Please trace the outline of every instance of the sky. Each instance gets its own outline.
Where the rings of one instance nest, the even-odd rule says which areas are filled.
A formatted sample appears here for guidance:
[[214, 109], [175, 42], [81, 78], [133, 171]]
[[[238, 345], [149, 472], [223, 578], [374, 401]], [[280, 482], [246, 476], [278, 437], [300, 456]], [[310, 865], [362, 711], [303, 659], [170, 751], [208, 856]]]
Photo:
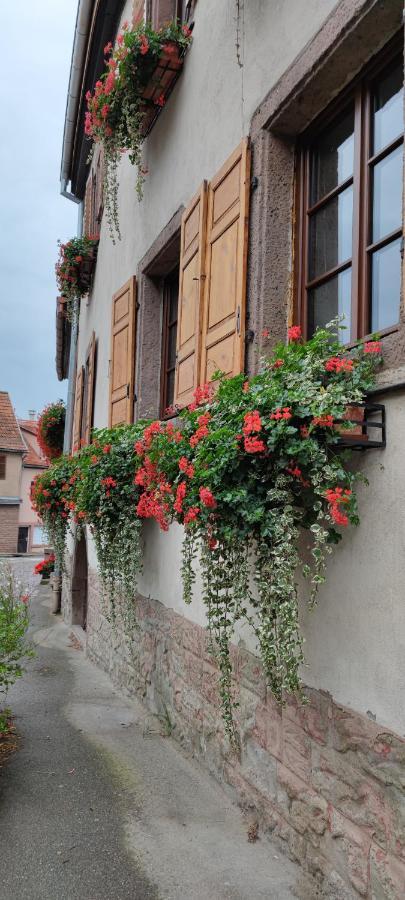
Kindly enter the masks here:
[[0, 390], [8, 391], [18, 416], [26, 419], [29, 409], [40, 412], [47, 403], [67, 396], [67, 382], [57, 381], [55, 365], [55, 315], [57, 291], [54, 268], [58, 252], [57, 239], [64, 241], [76, 234], [78, 209], [76, 204], [60, 196], [59, 177], [65, 109], [77, 5], [77, 0], [23, 0], [18, 9], [11, 4], [2, 3], [2, 77], [0, 81], [0, 161], [2, 214], [0, 248]]

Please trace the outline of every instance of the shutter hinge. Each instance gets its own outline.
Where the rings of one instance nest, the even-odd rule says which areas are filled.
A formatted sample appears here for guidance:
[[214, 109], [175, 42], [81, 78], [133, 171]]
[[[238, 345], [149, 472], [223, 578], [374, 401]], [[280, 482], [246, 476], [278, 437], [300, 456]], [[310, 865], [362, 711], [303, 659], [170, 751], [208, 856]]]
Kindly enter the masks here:
[[240, 307], [239, 305], [237, 309], [236, 324], [236, 330], [238, 335], [240, 334], [241, 328], [241, 320], [240, 311]]
[[130, 385], [128, 382], [126, 389], [126, 397], [129, 398], [130, 394]]
[[245, 342], [246, 344], [253, 343], [255, 335], [255, 333], [253, 330], [249, 329], [250, 330], [247, 330], [245, 337]]
[[401, 258], [403, 261], [404, 257], [404, 252], [405, 244], [404, 242], [405, 240], [403, 236], [401, 239], [400, 248], [400, 252]]
[[253, 191], [257, 189], [259, 185], [259, 180], [257, 176], [253, 176], [251, 180], [250, 185], [251, 191]]

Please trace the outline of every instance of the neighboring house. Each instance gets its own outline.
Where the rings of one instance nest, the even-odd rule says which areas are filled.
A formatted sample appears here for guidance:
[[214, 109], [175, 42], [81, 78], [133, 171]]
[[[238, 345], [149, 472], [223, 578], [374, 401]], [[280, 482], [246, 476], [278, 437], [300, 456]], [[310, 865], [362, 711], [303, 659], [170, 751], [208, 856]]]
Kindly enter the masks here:
[[[226, 756], [209, 661], [204, 658], [202, 636], [205, 614], [198, 596], [187, 609], [182, 603], [180, 571], [181, 529], [176, 526], [163, 535], [155, 524], [144, 524], [145, 564], [139, 583], [139, 628], [133, 637], [139, 654], [126, 654], [125, 643], [115, 639], [100, 607], [96, 557], [91, 535], [70, 544], [63, 590], [65, 620], [86, 624], [87, 652], [129, 690], [137, 686], [153, 708], [164, 712], [191, 748], [284, 843], [330, 898], [405, 897], [405, 827], [403, 792], [405, 781], [405, 478], [405, 319], [402, 271], [403, 241], [403, 0], [290, 0], [284, 3], [199, 0], [180, 11], [196, 22], [183, 74], [144, 144], [144, 165], [149, 170], [142, 204], [136, 199], [134, 170], [125, 155], [119, 167], [121, 240], [112, 244], [102, 208], [100, 153], [96, 150], [90, 168], [83, 130], [86, 91], [92, 89], [103, 68], [103, 47], [126, 19], [137, 21], [144, 13], [144, 3], [80, 0], [72, 63], [62, 158], [62, 191], [84, 206], [84, 229], [101, 233], [92, 293], [81, 305], [78, 334], [57, 314], [57, 371], [67, 378], [70, 341], [70, 371], [67, 446], [88, 440], [90, 428], [164, 416], [167, 405], [188, 403], [195, 387], [219, 368], [229, 374], [257, 371], [266, 328], [272, 337], [263, 347], [286, 337], [288, 324], [300, 323], [306, 336], [338, 313], [345, 314], [351, 341], [378, 329], [382, 335], [385, 365], [377, 387], [388, 414], [387, 449], [364, 455], [362, 467], [372, 486], [361, 494], [362, 523], [357, 532], [345, 536], [332, 561], [314, 614], [302, 609], [311, 710], [279, 710], [259, 680], [253, 645], [241, 648], [242, 723], [246, 737], [239, 762]], [[179, 12], [178, 3], [153, 0], [146, 10], [156, 24]]]
[[19, 513], [21, 501], [21, 490], [23, 458], [27, 451], [14, 411], [8, 392], [0, 391], [0, 554], [13, 554], [17, 552], [18, 546], [18, 533]]
[[20, 430], [26, 446], [27, 452], [23, 459], [21, 482], [21, 503], [19, 508], [18, 529], [18, 553], [41, 553], [47, 542], [40, 522], [37, 515], [32, 508], [30, 497], [31, 485], [36, 476], [42, 472], [49, 464], [42, 453], [37, 438], [37, 430], [38, 424], [33, 413], [33, 417], [27, 420], [18, 420]]

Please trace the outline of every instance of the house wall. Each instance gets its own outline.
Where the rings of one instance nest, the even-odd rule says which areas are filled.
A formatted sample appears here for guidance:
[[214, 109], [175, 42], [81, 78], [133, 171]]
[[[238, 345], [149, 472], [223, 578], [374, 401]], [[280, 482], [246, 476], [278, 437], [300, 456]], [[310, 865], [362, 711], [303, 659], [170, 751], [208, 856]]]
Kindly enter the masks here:
[[[153, 523], [144, 524], [144, 569], [138, 584], [139, 598], [137, 609], [140, 627], [130, 641], [113, 631], [103, 615], [94, 546], [87, 532], [90, 588], [86, 651], [126, 689], [140, 693], [153, 709], [172, 720], [175, 733], [234, 791], [245, 807], [256, 810], [264, 831], [273, 831], [329, 898], [403, 898], [405, 879], [405, 816], [402, 791], [405, 784], [405, 615], [403, 599], [405, 594], [405, 483], [402, 477], [405, 434], [405, 391], [380, 397], [387, 409], [387, 449], [359, 455], [355, 463], [370, 481], [359, 489], [360, 527], [345, 534], [328, 567], [328, 583], [320, 590], [318, 606], [309, 614], [302, 596], [301, 611], [307, 665], [302, 673], [311, 703], [306, 711], [292, 703], [279, 710], [266, 692], [251, 635], [244, 630], [234, 651], [235, 684], [240, 696], [241, 756], [236, 760], [224, 741], [216, 689], [216, 672], [206, 652], [204, 634], [205, 616], [197, 579], [194, 602], [186, 609], [181, 598], [180, 562], [182, 530], [176, 525], [163, 535]], [[182, 76], [144, 147], [144, 164], [149, 169], [142, 205], [138, 205], [134, 191], [135, 174], [125, 157], [121, 162], [119, 205], [123, 240], [112, 245], [104, 217], [92, 296], [80, 313], [78, 360], [82, 365], [93, 328], [98, 339], [94, 427], [108, 424], [111, 295], [137, 270], [140, 261], [179, 208], [187, 204], [204, 178], [211, 178], [250, 128], [250, 119], [263, 98], [324, 21], [336, 3], [250, 0], [245, 12], [244, 69], [236, 62], [234, 0], [198, 2], [196, 6], [194, 41]], [[273, 236], [283, 243], [280, 270], [284, 308], [281, 333], [285, 335], [288, 284], [291, 272], [291, 248], [279, 226], [282, 217], [291, 222], [293, 159], [286, 143], [284, 169], [280, 161], [277, 185], [260, 172], [272, 211]], [[65, 577], [63, 591], [65, 619], [71, 618], [70, 576]], [[338, 5], [343, 19], [361, 0], [344, 0]], [[261, 243], [260, 210], [256, 206], [254, 242]], [[261, 277], [251, 257], [250, 296], [255, 292], [254, 276]], [[271, 282], [267, 288], [269, 316], [273, 312], [270, 294], [280, 288]], [[68, 570], [73, 570], [74, 540], [69, 541]], [[130, 18], [130, 3], [126, 5], [122, 18]], [[313, 881], [306, 896], [316, 898]], [[260, 263], [266, 271], [266, 244]], [[281, 197], [286, 207], [276, 211]], [[260, 186], [253, 203], [259, 204]]]
[[14, 554], [17, 550], [18, 528], [18, 513], [19, 509], [18, 505], [6, 505], [0, 504], [0, 554]]
[[20, 497], [21, 483], [22, 459], [21, 453], [6, 453], [6, 478], [0, 480], [0, 497]]

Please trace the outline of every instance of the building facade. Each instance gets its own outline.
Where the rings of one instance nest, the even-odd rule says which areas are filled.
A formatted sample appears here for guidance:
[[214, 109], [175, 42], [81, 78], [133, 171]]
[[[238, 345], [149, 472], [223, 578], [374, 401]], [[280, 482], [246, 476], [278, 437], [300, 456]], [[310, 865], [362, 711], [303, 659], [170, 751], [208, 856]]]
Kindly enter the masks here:
[[[387, 414], [387, 448], [364, 454], [361, 464], [370, 484], [360, 491], [361, 527], [344, 538], [329, 566], [315, 612], [302, 607], [309, 706], [302, 708], [292, 701], [280, 709], [265, 689], [252, 639], [243, 633], [234, 653], [242, 744], [240, 760], [230, 756], [222, 737], [215, 671], [204, 645], [205, 612], [197, 587], [191, 607], [183, 606], [180, 571], [181, 527], [162, 534], [154, 523], [144, 523], [144, 565], [138, 585], [138, 628], [131, 643], [115, 638], [102, 612], [95, 549], [89, 532], [79, 541], [71, 537], [63, 589], [65, 619], [85, 626], [86, 652], [128, 690], [139, 693], [155, 711], [169, 715], [175, 733], [260, 821], [263, 832], [272, 833], [303, 868], [303, 893], [333, 898], [402, 898], [405, 894], [405, 663], [405, 489], [402, 477], [405, 433], [405, 319], [403, 281], [403, 0], [298, 0], [238, 3], [233, 0], [153, 3], [80, 0], [66, 115], [62, 165], [62, 191], [82, 205], [84, 231], [101, 233], [97, 263], [89, 297], [81, 302], [78, 328], [72, 327], [69, 367], [62, 319], [58, 324], [57, 374], [70, 375], [67, 443], [74, 447], [87, 438], [88, 429], [164, 416], [167, 406], [188, 404], [194, 389], [219, 369], [228, 374], [257, 372], [261, 354], [286, 337], [289, 324], [300, 324], [306, 337], [337, 314], [344, 316], [348, 344], [378, 330], [383, 341], [384, 365], [375, 391]], [[112, 243], [103, 209], [102, 160], [97, 147], [90, 168], [84, 130], [85, 97], [103, 71], [103, 45], [115, 40], [124, 20], [136, 23], [146, 15], [158, 26], [176, 15], [194, 23], [193, 38], [181, 76], [144, 143], [142, 165], [147, 174], [141, 204], [135, 194], [135, 171], [124, 154], [120, 164], [118, 203], [122, 240]]]
[[31, 419], [26, 420], [18, 419], [20, 429], [27, 451], [23, 459], [21, 479], [21, 501], [19, 509], [18, 527], [18, 553], [42, 553], [47, 541], [43, 529], [36, 513], [32, 508], [30, 497], [32, 481], [50, 465], [43, 455], [37, 440], [37, 421], [34, 413]]
[[23, 459], [26, 452], [26, 447], [14, 411], [9, 394], [1, 390], [0, 395], [0, 554], [6, 555], [16, 553], [18, 545], [18, 530], [19, 512], [21, 500], [21, 484]]

